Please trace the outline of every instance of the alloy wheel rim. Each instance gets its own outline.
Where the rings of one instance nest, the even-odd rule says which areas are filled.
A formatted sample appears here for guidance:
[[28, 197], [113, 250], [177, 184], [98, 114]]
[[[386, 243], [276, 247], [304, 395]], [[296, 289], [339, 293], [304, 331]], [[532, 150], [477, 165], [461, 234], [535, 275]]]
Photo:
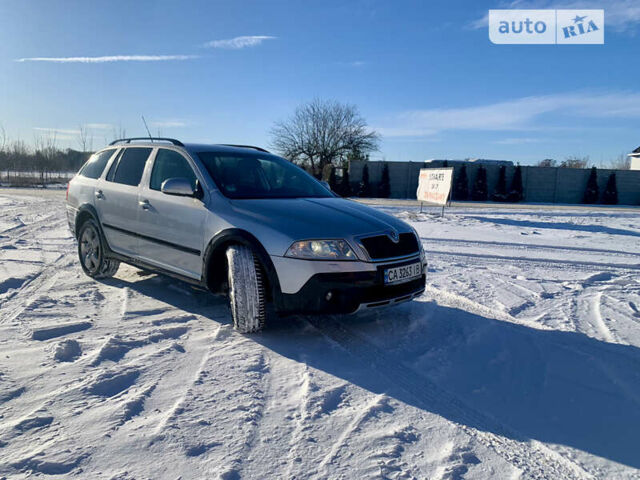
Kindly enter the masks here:
[[98, 270], [100, 263], [100, 256], [101, 252], [99, 239], [97, 233], [93, 227], [89, 227], [84, 230], [81, 240], [80, 247], [81, 259], [85, 268], [91, 272], [95, 272]]

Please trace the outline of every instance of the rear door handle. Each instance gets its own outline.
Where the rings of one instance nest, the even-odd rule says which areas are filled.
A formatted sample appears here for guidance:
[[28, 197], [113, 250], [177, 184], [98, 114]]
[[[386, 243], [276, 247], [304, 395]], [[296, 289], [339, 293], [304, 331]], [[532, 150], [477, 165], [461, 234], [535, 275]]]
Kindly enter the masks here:
[[103, 199], [104, 197], [102, 190], [97, 190], [95, 193], [95, 197], [98, 199]]
[[144, 199], [145, 200], [141, 200], [138, 202], [142, 209], [147, 210], [151, 209], [150, 208], [150, 204], [148, 200]]

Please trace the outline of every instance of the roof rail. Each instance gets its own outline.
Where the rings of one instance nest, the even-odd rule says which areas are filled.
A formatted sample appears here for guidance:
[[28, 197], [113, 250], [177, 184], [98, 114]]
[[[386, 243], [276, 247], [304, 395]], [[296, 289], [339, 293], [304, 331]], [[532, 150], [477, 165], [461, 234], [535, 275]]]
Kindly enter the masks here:
[[267, 153], [271, 153], [269, 151], [261, 147], [249, 145], [228, 144], [227, 144], [220, 144], [223, 146], [235, 147], [240, 148], [245, 148], [252, 149], [263, 152]]
[[157, 141], [162, 141], [169, 142], [177, 146], [184, 146], [184, 144], [178, 140], [170, 138], [160, 137], [133, 137], [129, 138], [125, 138], [119, 139], [113, 141], [108, 145], [114, 145], [120, 143], [130, 143], [133, 141], [148, 141], [152, 142]]

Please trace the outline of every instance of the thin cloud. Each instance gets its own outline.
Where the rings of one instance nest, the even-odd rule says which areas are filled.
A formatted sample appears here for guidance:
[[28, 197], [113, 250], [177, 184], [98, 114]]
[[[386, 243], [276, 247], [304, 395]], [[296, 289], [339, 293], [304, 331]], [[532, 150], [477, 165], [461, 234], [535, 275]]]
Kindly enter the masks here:
[[344, 67], [360, 68], [366, 66], [367, 62], [360, 60], [356, 60], [354, 61], [342, 62], [338, 62], [335, 64]]
[[179, 120], [166, 120], [164, 121], [155, 121], [151, 122], [151, 126], [158, 128], [180, 128], [189, 126], [188, 122], [183, 121]]
[[33, 130], [35, 131], [34, 136], [36, 143], [43, 140], [64, 141], [70, 141], [76, 139], [80, 133], [80, 131], [75, 129], [62, 129], [56, 128], [34, 127]]
[[[606, 2], [599, 0], [568, 0], [564, 1], [552, 0], [512, 0], [514, 1], [502, 3], [502, 8], [511, 9], [605, 9], [605, 21], [606, 25], [619, 32], [630, 32], [636, 29], [640, 23], [640, 3], [636, 0], [610, 0]], [[487, 28], [488, 24], [488, 13], [482, 17], [471, 22], [466, 26], [471, 29], [478, 29]]]
[[272, 36], [266, 36], [262, 35], [260, 36], [240, 36], [230, 39], [214, 40], [206, 43], [202, 46], [208, 48], [229, 49], [233, 49], [235, 50], [244, 48], [257, 46], [268, 40], [276, 39], [278, 37]]
[[466, 28], [472, 30], [477, 30], [481, 29], [488, 28], [488, 24], [489, 22], [488, 17], [488, 13], [487, 13], [482, 17], [474, 20], [470, 22], [466, 25]]
[[[429, 128], [423, 128], [407, 125], [403, 125], [401, 126], [380, 126], [374, 127], [374, 130], [384, 137], [394, 138], [395, 137], [433, 137], [442, 131], [440, 130]], [[405, 122], [397, 122], [401, 124]]]
[[16, 59], [15, 62], [39, 62], [62, 63], [100, 63], [123, 62], [149, 62], [172, 61], [181, 61], [195, 59], [199, 57], [196, 55], [116, 55], [114, 56], [80, 57], [32, 57]]
[[33, 130], [40, 132], [44, 132], [48, 134], [62, 134], [71, 135], [78, 134], [81, 132], [77, 129], [63, 129], [55, 128], [37, 127], [33, 127]]
[[538, 143], [542, 142], [542, 139], [536, 138], [505, 138], [507, 139], [498, 140], [492, 143], [500, 145], [521, 145], [525, 144]]
[[629, 119], [640, 119], [640, 93], [619, 92], [598, 94], [581, 92], [577, 93], [525, 97], [517, 99], [485, 105], [456, 108], [444, 108], [409, 111], [398, 114], [390, 125], [383, 125], [379, 130], [385, 136], [428, 136], [449, 130], [501, 131], [532, 131], [550, 128], [548, 122], [540, 122], [543, 116], [552, 115], [556, 122], [564, 117], [570, 117], [575, 124], [576, 119], [608, 119], [612, 118]]
[[112, 130], [114, 127], [114, 125], [105, 123], [89, 123], [85, 125], [84, 126], [90, 129], [101, 130]]

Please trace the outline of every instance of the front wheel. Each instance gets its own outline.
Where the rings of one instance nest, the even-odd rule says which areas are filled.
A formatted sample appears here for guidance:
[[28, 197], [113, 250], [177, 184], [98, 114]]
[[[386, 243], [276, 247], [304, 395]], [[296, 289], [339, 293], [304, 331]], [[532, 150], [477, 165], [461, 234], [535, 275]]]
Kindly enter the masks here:
[[106, 258], [104, 254], [103, 243], [97, 223], [91, 219], [84, 222], [81, 227], [78, 237], [78, 252], [81, 265], [84, 272], [89, 276], [96, 279], [112, 277], [117, 272], [120, 263], [116, 260]]
[[264, 327], [266, 312], [266, 298], [263, 274], [259, 262], [249, 247], [242, 245], [231, 245], [226, 252], [228, 267], [229, 301], [235, 329], [242, 333], [251, 333], [260, 331]]

